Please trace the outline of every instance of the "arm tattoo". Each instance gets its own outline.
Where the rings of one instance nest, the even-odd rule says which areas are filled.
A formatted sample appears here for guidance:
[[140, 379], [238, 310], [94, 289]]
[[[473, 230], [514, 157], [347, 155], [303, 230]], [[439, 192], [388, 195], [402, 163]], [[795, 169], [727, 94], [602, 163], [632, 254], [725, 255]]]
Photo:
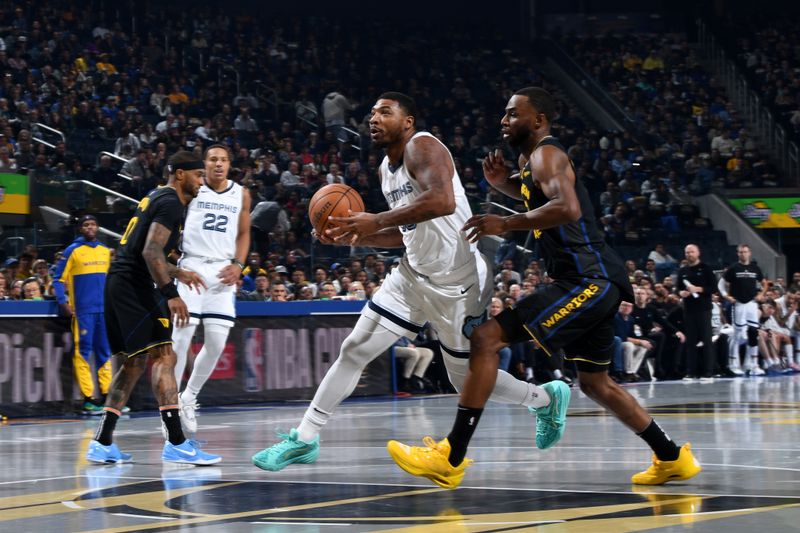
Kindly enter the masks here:
[[171, 234], [171, 230], [159, 223], [153, 222], [150, 227], [148, 233], [143, 249], [142, 254], [151, 276], [158, 287], [165, 285], [171, 281], [177, 274], [178, 268], [166, 261], [165, 248]]

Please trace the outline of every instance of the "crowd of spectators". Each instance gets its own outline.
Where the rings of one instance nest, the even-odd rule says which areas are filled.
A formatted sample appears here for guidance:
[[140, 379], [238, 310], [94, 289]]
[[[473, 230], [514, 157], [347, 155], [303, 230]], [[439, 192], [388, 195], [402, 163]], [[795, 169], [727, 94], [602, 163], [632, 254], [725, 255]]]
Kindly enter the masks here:
[[[684, 35], [606, 34], [598, 37], [578, 38], [571, 36], [561, 39], [563, 45], [579, 65], [610, 94], [632, 119], [644, 152], [619, 144], [607, 146], [602, 159], [619, 176], [632, 169], [635, 185], [644, 190], [645, 176], [637, 175], [635, 167], [659, 167], [661, 172], [659, 179], [668, 178], [667, 188], [677, 180], [675, 188], [695, 194], [706, 193], [713, 187], [744, 188], [777, 186], [780, 180], [766, 155], [760, 152], [738, 111], [728, 97], [724, 88], [703, 66], [696, 51]], [[651, 180], [649, 194], [655, 189]]]
[[[145, 14], [134, 32], [99, 11], [86, 13], [78, 2], [26, 3], [0, 13], [0, 172], [27, 172], [35, 185], [58, 187], [71, 180], [86, 179], [137, 200], [161, 181], [167, 156], [179, 148], [197, 151], [214, 142], [228, 143], [234, 156], [231, 178], [247, 187], [269, 223], [256, 224], [255, 245], [236, 296], [249, 301], [368, 300], [397, 261], [397, 255], [374, 253], [334, 258], [315, 252], [306, 215], [308, 198], [323, 184], [342, 182], [357, 188], [370, 212], [387, 209], [379, 188], [377, 171], [382, 155], [369, 145], [365, 120], [376, 97], [385, 90], [398, 90], [416, 96], [420, 110], [417, 126], [439, 137], [453, 153], [455, 165], [477, 212], [485, 199], [522, 210], [522, 206], [490, 189], [481, 174], [481, 158], [499, 145], [498, 122], [503, 106], [515, 88], [536, 84], [559, 93], [536, 69], [532, 49], [477, 25], [470, 31], [453, 31], [433, 23], [415, 22], [373, 22], [351, 33], [339, 19], [322, 22], [314, 17], [291, 21], [249, 13], [228, 13], [220, 6], [199, 5], [191, 14], [165, 5]], [[586, 184], [610, 243], [643, 243], [657, 230], [672, 236], [685, 227], [708, 228], [692, 204], [691, 196], [709, 191], [712, 186], [746, 187], [775, 185], [777, 179], [719, 86], [703, 70], [684, 37], [631, 35], [569, 40], [573, 56], [635, 117], [637, 133], [597, 131], [559, 98], [554, 133], [568, 148], [579, 178]], [[550, 281], [539, 262], [518, 251], [527, 235], [508, 234], [496, 257], [495, 305], [508, 306]], [[680, 262], [659, 246], [648, 256], [627, 260], [631, 279], [666, 318], [680, 302], [673, 279]], [[21, 255], [5, 259], [0, 280], [0, 299], [49, 299], [52, 267], [32, 246]], [[530, 345], [515, 347], [505, 356], [509, 369], [531, 379], [536, 353]], [[88, 208], [87, 190], [68, 187], [66, 197], [72, 209]], [[49, 136], [39, 123], [63, 132], [67, 141], [54, 140], [52, 149], [33, 140]], [[669, 378], [680, 373], [661, 366], [652, 373]], [[566, 378], [568, 371], [550, 363], [546, 371]], [[127, 224], [126, 210], [121, 208], [117, 229]], [[97, 154], [98, 139], [113, 156]], [[367, 46], [373, 42], [392, 42], [392, 47]]]
[[794, 14], [783, 14], [779, 16], [758, 16], [744, 24], [733, 19], [723, 24], [717, 34], [738, 63], [747, 72], [749, 85], [763, 100], [766, 105], [774, 110], [776, 119], [793, 135], [795, 142], [800, 141], [800, 31], [798, 25], [800, 18]]

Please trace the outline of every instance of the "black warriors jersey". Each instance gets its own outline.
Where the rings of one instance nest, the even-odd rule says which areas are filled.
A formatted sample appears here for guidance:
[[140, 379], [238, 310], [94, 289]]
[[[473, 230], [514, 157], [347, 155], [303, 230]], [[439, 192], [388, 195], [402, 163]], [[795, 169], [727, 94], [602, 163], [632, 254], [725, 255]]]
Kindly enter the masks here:
[[[622, 300], [633, 302], [632, 287], [624, 270], [623, 263], [617, 254], [605, 243], [603, 235], [598, 226], [587, 190], [582, 182], [576, 178], [575, 185], [576, 195], [580, 205], [581, 217], [578, 221], [543, 230], [532, 230], [535, 238], [539, 244], [546, 266], [548, 274], [555, 280], [568, 280], [578, 282], [584, 278], [600, 278], [609, 280], [619, 287]], [[529, 162], [523, 169], [521, 175], [521, 193], [527, 210], [535, 210], [550, 201], [544, 194], [531, 171]], [[551, 144], [564, 152], [563, 146], [553, 137], [543, 139], [537, 148]]]
[[153, 190], [139, 202], [133, 217], [130, 219], [114, 259], [108, 273], [124, 273], [133, 274], [137, 277], [151, 278], [150, 274], [142, 254], [143, 248], [151, 225], [156, 222], [164, 226], [171, 231], [164, 253], [168, 254], [173, 250], [177, 249], [186, 212], [186, 208], [181, 202], [174, 188], [170, 187], [162, 187]]

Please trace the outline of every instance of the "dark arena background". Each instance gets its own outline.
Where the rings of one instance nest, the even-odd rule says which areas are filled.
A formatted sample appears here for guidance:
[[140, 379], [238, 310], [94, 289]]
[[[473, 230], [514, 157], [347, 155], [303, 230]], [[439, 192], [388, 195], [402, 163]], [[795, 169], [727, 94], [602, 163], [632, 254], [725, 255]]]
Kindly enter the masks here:
[[[473, 532], [796, 531], [800, 522], [800, 13], [797, 2], [590, 1], [398, 2], [7, 1], [0, 6], [0, 465], [0, 531]], [[513, 92], [528, 85], [546, 88], [557, 101], [552, 133], [563, 144], [589, 196], [602, 233], [624, 261], [638, 301], [615, 318], [616, 348], [610, 376], [651, 413], [680, 446], [687, 441], [704, 470], [693, 479], [657, 486], [633, 485], [629, 478], [652, 461], [648, 445], [582, 392], [574, 364], [524, 341], [499, 354], [501, 367], [519, 379], [539, 384], [559, 379], [572, 387], [564, 438], [551, 450], [535, 448], [536, 417], [523, 406], [489, 403], [468, 453], [475, 462], [457, 490], [446, 490], [399, 470], [385, 450], [390, 439], [419, 445], [421, 437], [445, 438], [459, 401], [444, 368], [441, 345], [428, 328], [412, 343], [434, 353], [419, 377], [404, 366], [401, 347], [392, 347], [367, 366], [357, 386], [322, 431], [318, 461], [268, 473], [253, 466], [251, 456], [297, 425], [362, 310], [403, 256], [403, 249], [327, 245], [312, 237], [307, 202], [324, 184], [345, 182], [361, 195], [370, 214], [389, 209], [379, 182], [383, 151], [372, 144], [368, 119], [380, 93], [405, 92], [418, 103], [417, 128], [434, 134], [449, 150], [473, 213], [525, 212], [525, 205], [494, 190], [484, 176], [483, 158], [498, 148], [511, 168], [519, 155], [501, 138], [500, 119]], [[59, 302], [58, 281], [85, 214], [96, 217], [99, 241], [115, 251], [141, 198], [164, 181], [166, 160], [179, 149], [198, 154], [215, 142], [231, 148], [230, 179], [248, 189], [252, 202], [251, 249], [236, 291], [237, 322], [199, 399], [198, 434], [205, 451], [223, 456], [220, 464], [202, 467], [161, 462], [164, 441], [148, 371], [133, 391], [114, 438], [134, 461], [105, 465], [86, 462], [104, 400], [98, 382], [91, 396], [81, 392], [73, 321]], [[737, 346], [732, 303], [714, 286], [711, 345], [686, 346], [682, 308], [687, 289], [677, 282], [691, 244], [721, 283], [744, 243], [765, 278], [755, 298], [757, 324]], [[497, 312], [551, 284], [537, 239], [521, 231], [482, 238], [478, 247], [488, 259]], [[693, 358], [710, 350], [714, 371], [697, 376]], [[204, 340], [198, 327], [184, 381]], [[283, 286], [289, 301], [271, 290]]]

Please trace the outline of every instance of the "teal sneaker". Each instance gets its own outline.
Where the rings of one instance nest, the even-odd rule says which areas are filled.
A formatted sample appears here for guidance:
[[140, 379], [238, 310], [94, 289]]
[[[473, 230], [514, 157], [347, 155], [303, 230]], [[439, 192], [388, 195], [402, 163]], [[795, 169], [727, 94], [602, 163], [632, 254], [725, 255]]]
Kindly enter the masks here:
[[91, 401], [85, 401], [83, 405], [83, 410], [86, 414], [95, 415], [100, 415], [103, 413], [104, 407], [95, 403]]
[[550, 405], [539, 408], [528, 407], [529, 411], [536, 414], [536, 444], [538, 449], [546, 449], [555, 445], [562, 437], [565, 430], [566, 416], [571, 394], [569, 386], [560, 380], [554, 380], [541, 386], [546, 390], [551, 399]]
[[254, 465], [264, 470], [273, 471], [279, 471], [291, 464], [296, 463], [309, 464], [315, 462], [319, 455], [319, 435], [310, 444], [299, 440], [297, 430], [293, 428], [288, 434], [278, 433], [278, 436], [284, 440], [274, 445], [259, 452], [252, 457], [252, 461]]

